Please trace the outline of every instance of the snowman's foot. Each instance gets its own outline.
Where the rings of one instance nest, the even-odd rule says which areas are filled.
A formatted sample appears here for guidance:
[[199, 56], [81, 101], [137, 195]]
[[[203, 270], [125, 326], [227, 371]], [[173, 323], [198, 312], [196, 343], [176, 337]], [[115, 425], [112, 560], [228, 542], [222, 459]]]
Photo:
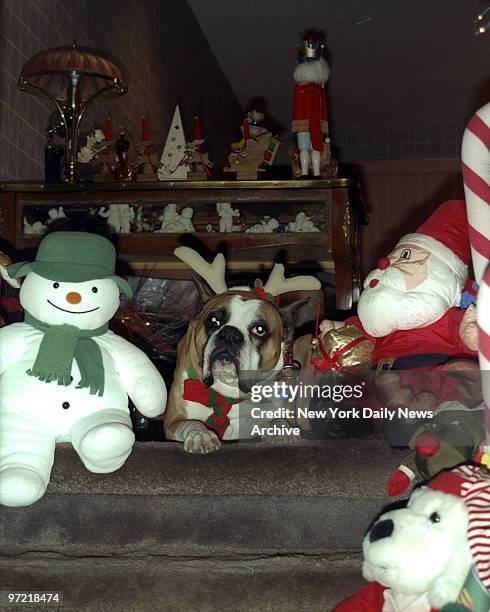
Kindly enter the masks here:
[[46, 484], [40, 473], [29, 467], [17, 467], [6, 467], [0, 470], [0, 504], [13, 507], [29, 506], [34, 503], [42, 497], [46, 490]]
[[120, 468], [125, 462], [131, 452], [135, 439], [133, 431], [128, 425], [121, 423], [106, 423], [97, 425], [87, 431], [81, 438], [76, 450], [85, 466], [89, 471], [97, 473], [107, 473], [112, 472]]

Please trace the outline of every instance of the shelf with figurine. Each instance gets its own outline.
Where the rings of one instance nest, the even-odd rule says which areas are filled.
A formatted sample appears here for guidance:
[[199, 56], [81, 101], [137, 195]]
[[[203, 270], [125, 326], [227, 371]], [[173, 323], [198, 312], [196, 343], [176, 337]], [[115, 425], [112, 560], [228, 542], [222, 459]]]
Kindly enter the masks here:
[[120, 252], [131, 269], [137, 264], [147, 271], [157, 265], [159, 276], [171, 278], [187, 278], [172, 257], [173, 248], [184, 244], [205, 252], [226, 248], [231, 252], [230, 266], [253, 272], [263, 265], [283, 257], [298, 271], [313, 267], [330, 272], [335, 271], [339, 289], [338, 309], [349, 309], [358, 289], [358, 219], [355, 204], [356, 182], [335, 179], [331, 181], [202, 181], [125, 182], [48, 185], [33, 182], [0, 184], [0, 234], [3, 241], [14, 249], [34, 248], [44, 233], [57, 229], [95, 232], [114, 237]]
[[42, 203], [24, 200], [18, 212], [24, 236], [41, 235], [52, 229], [67, 229], [73, 226], [79, 229], [115, 234], [130, 235], [136, 233], [161, 234], [208, 233], [229, 234], [236, 233], [259, 234], [315, 233], [325, 232], [329, 226], [329, 220], [326, 216], [324, 208], [317, 202], [292, 202], [284, 201], [265, 204], [259, 201], [241, 203], [208, 201], [196, 203], [191, 199], [177, 203], [171, 202], [166, 203], [157, 200], [145, 203], [115, 201], [95, 206], [91, 203], [78, 202], [65, 200], [62, 206], [48, 200]]

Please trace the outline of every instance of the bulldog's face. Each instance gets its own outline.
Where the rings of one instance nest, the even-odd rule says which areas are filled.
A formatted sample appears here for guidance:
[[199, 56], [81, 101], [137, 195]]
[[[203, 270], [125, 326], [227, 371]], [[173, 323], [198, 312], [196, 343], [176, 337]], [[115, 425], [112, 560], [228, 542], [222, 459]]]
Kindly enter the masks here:
[[204, 384], [225, 395], [236, 396], [238, 390], [243, 393], [249, 390], [240, 379], [240, 373], [252, 371], [271, 372], [282, 367], [283, 363], [282, 354], [285, 335], [290, 328], [289, 323], [284, 321], [280, 310], [275, 304], [265, 299], [260, 299], [252, 291], [229, 291], [208, 300], [198, 318], [190, 325], [193, 345], [189, 347], [191, 359], [198, 361]]

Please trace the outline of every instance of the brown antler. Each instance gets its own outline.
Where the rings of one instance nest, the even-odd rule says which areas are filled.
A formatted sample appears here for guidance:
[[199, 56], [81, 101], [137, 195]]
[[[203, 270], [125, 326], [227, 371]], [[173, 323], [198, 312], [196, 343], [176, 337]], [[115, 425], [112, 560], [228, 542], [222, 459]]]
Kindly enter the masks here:
[[286, 293], [291, 291], [304, 290], [317, 290], [321, 288], [321, 284], [319, 280], [312, 276], [298, 276], [286, 279], [284, 275], [284, 266], [281, 264], [275, 264], [264, 287], [264, 290], [274, 296]]
[[226, 262], [223, 254], [218, 253], [211, 264], [205, 261], [200, 254], [191, 248], [182, 246], [175, 249], [174, 254], [185, 263], [201, 277], [205, 280], [211, 289], [217, 294], [223, 293], [228, 290], [225, 279], [225, 274]]

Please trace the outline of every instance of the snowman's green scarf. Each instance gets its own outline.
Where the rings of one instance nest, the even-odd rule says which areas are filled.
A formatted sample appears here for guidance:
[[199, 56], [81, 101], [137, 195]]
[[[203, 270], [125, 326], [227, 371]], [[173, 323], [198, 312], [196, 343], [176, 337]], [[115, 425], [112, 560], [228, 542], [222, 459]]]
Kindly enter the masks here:
[[47, 383], [55, 381], [60, 385], [67, 386], [71, 384], [71, 373], [73, 358], [77, 361], [81, 376], [82, 377], [76, 388], [90, 388], [90, 394], [102, 396], [104, 392], [104, 369], [101, 351], [99, 345], [91, 338], [104, 334], [108, 328], [107, 324], [94, 330], [81, 330], [74, 326], [66, 324], [60, 325], [48, 325], [38, 320], [26, 311], [25, 316], [25, 322], [44, 333], [35, 362], [31, 368], [27, 370], [27, 374]]

